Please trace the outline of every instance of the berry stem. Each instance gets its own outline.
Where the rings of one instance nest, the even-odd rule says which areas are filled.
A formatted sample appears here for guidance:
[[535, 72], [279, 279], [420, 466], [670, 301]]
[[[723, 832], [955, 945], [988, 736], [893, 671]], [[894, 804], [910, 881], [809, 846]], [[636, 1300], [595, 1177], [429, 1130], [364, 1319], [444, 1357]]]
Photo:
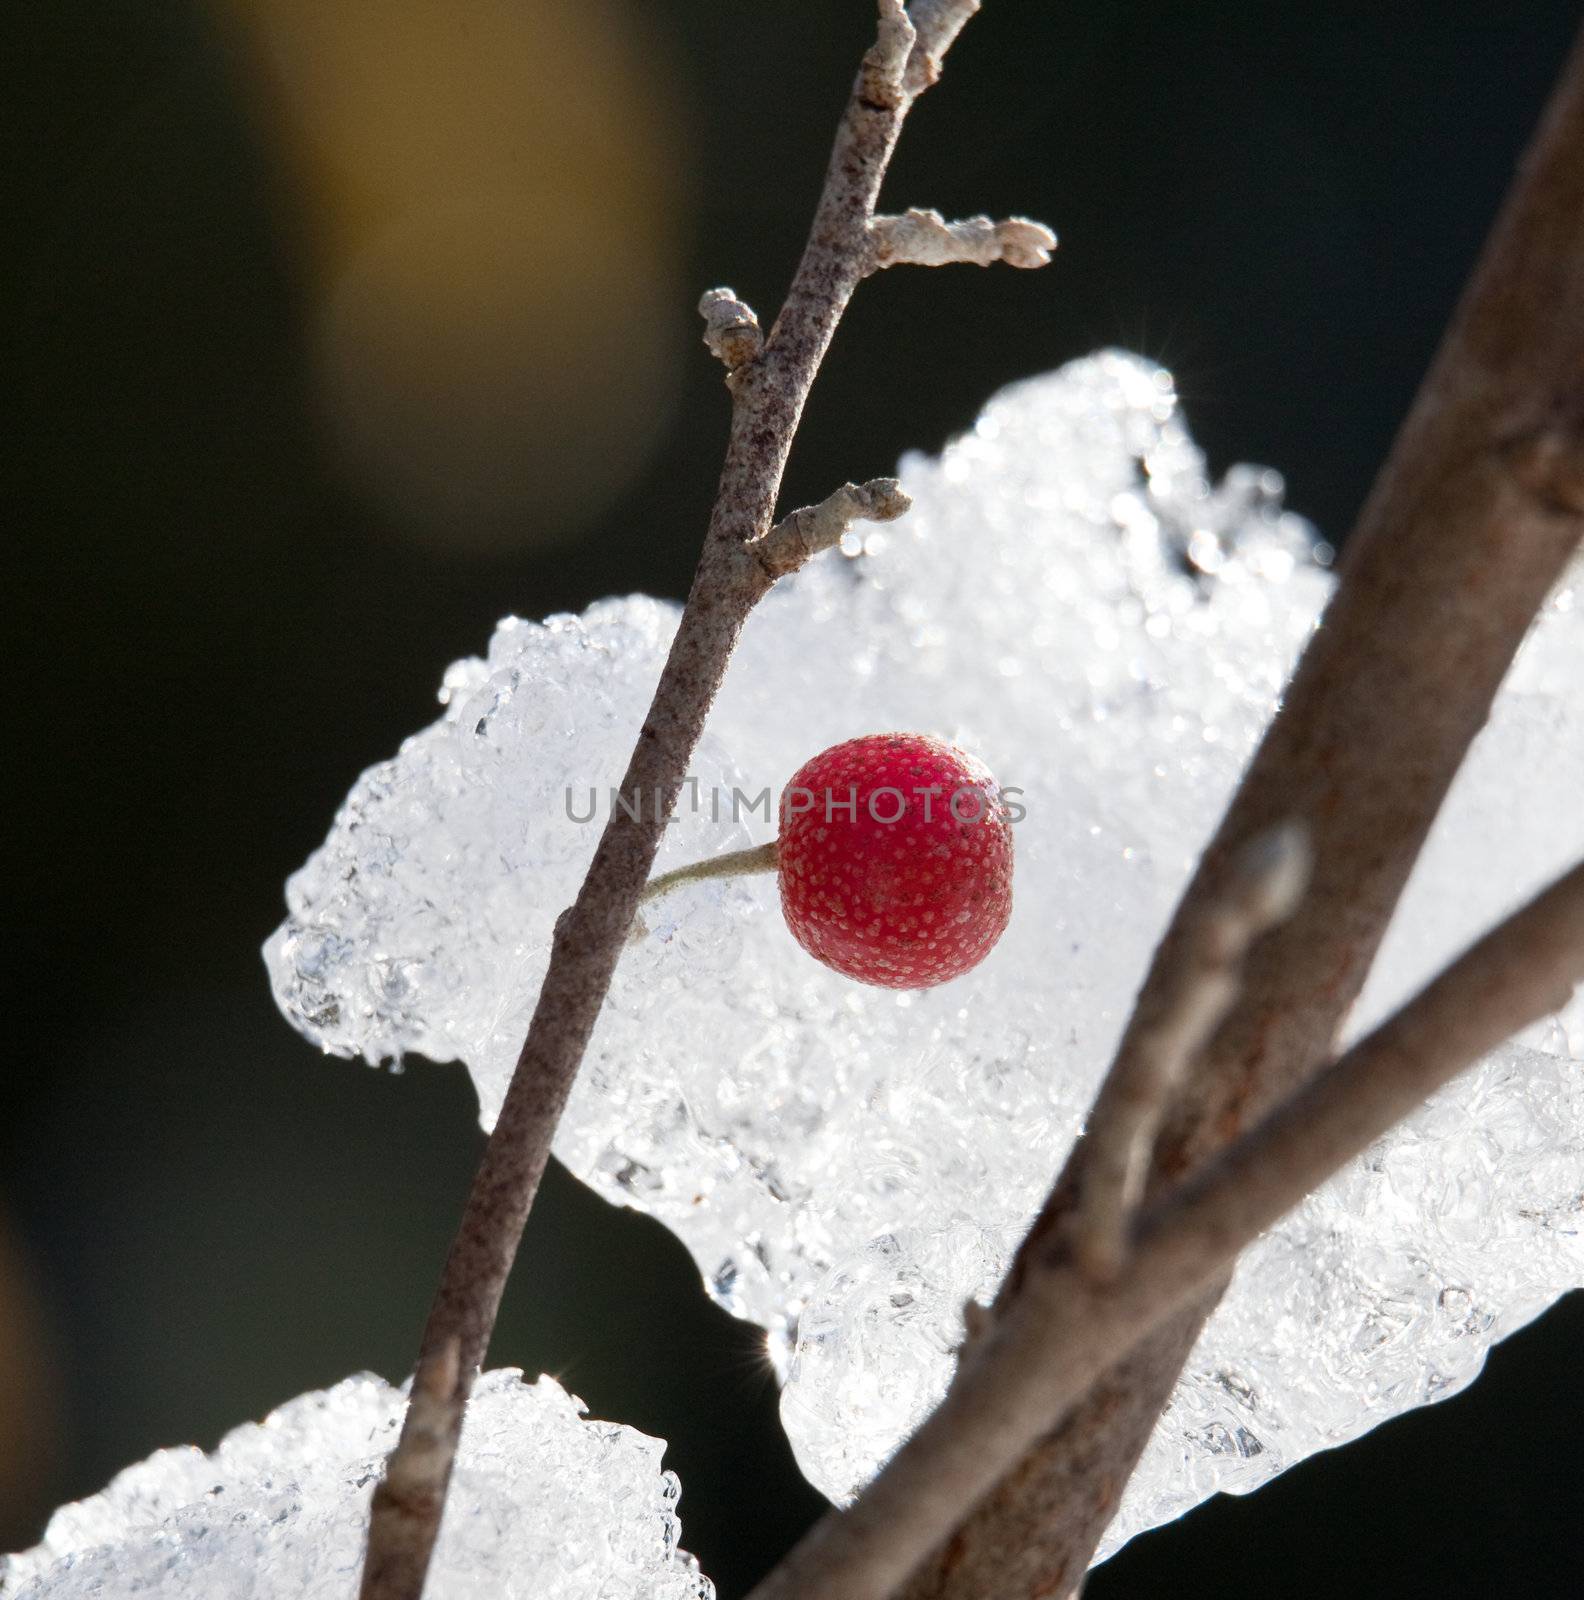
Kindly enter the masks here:
[[776, 840], [765, 844], [723, 854], [662, 873], [650, 880], [640, 896], [639, 904], [643, 905], [662, 896], [679, 885], [698, 881], [776, 871], [779, 863], [779, 847]]

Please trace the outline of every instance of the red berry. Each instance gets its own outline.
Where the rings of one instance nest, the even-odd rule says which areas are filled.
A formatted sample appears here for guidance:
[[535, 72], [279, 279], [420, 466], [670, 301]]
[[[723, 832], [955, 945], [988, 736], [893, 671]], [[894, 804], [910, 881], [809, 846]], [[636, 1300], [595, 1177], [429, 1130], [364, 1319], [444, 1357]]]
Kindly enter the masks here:
[[921, 734], [883, 734], [848, 740], [811, 759], [793, 777], [783, 795], [777, 860], [783, 910], [794, 938], [817, 960], [861, 982], [901, 989], [928, 987], [961, 975], [983, 960], [1005, 928], [1011, 912], [1012, 831], [999, 788], [983, 764], [955, 747]]

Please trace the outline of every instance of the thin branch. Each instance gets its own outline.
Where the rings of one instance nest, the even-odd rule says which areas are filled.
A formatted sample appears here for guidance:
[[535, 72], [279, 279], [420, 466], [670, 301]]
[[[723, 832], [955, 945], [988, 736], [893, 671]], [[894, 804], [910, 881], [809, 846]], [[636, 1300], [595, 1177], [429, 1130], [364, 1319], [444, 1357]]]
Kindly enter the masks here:
[[1046, 226], [1020, 217], [994, 221], [984, 215], [947, 223], [938, 211], [912, 209], [900, 215], [877, 216], [870, 225], [873, 271], [901, 264], [931, 266], [964, 263], [986, 266], [999, 262], [1025, 270], [1047, 265], [1056, 246], [1056, 235]]
[[794, 572], [814, 555], [837, 545], [856, 521], [888, 522], [905, 514], [912, 502], [894, 477], [869, 480], [864, 486], [845, 484], [816, 506], [800, 508], [775, 525], [763, 538], [750, 543], [748, 547], [772, 579]]
[[375, 1495], [361, 1600], [419, 1600], [435, 1538], [466, 1399], [486, 1352], [504, 1286], [561, 1116], [629, 931], [667, 819], [745, 619], [780, 574], [798, 564], [790, 548], [768, 565], [749, 546], [769, 531], [788, 453], [809, 389], [846, 304], [868, 266], [870, 220], [892, 148], [913, 98], [936, 74], [942, 54], [976, 5], [919, 1], [917, 29], [900, 0], [880, 0], [878, 40], [866, 55], [841, 121], [808, 241], [778, 318], [757, 354], [752, 350], [755, 319], [743, 303], [725, 292], [704, 297], [705, 337], [727, 365], [732, 414], [726, 456], [700, 562], [654, 696], [621, 783], [622, 794], [656, 798], [655, 806], [613, 807], [575, 902], [558, 920], [537, 1004], [494, 1130], [483, 1153], [426, 1325], [414, 1380], [415, 1395], [449, 1395], [446, 1427], [433, 1458], [418, 1437], [433, 1426], [427, 1407], [409, 1406], [397, 1460], [424, 1453], [426, 1479], [440, 1488], [404, 1510], [394, 1489]]
[[[1181, 1178], [1294, 1088], [1328, 1055], [1437, 811], [1527, 628], [1580, 542], [1584, 451], [1584, 40], [1573, 51], [1442, 345], [1346, 549], [1339, 586], [1156, 957], [1141, 994], [1140, 1019], [1169, 980], [1196, 910], [1215, 899], [1239, 845], [1288, 816], [1311, 826], [1315, 875], [1300, 909], [1250, 954], [1243, 991], [1200, 1068], [1191, 1073], [1157, 1145], [1150, 1192]], [[909, 1586], [907, 1600], [1022, 1600], [1071, 1594], [1080, 1581], [1217, 1295], [1213, 1292], [1180, 1311], [1097, 1382], [1089, 1396], [1005, 1478]], [[1063, 1232], [1089, 1156], [1080, 1139], [1000, 1293], [1003, 1311], [1020, 1298], [1028, 1261]], [[1138, 1022], [1126, 1031], [1113, 1072], [1124, 1072], [1139, 1043]]]
[[1133, 1229], [1126, 1264], [1114, 1285], [1097, 1284], [1061, 1249], [1042, 1249], [1027, 1263], [1021, 1295], [972, 1342], [945, 1401], [848, 1512], [830, 1512], [749, 1600], [884, 1600], [954, 1528], [964, 1507], [977, 1503], [1116, 1359], [1161, 1320], [1223, 1280], [1240, 1250], [1441, 1087], [1511, 1035], [1560, 1008], [1584, 977], [1584, 871], [1581, 864], [1480, 941], [1398, 1013], [1172, 1194], [1150, 1206]]
[[1122, 1267], [1131, 1223], [1142, 1200], [1160, 1126], [1184, 1078], [1230, 1010], [1239, 992], [1243, 963], [1252, 942], [1294, 913], [1312, 869], [1306, 828], [1291, 823], [1256, 839], [1235, 864], [1223, 891], [1197, 912], [1182, 943], [1175, 969], [1164, 975], [1147, 1017], [1140, 1020], [1136, 1049], [1110, 1074], [1084, 1131], [1088, 1153], [1071, 1230], [1071, 1247], [1082, 1269], [1100, 1280], [1112, 1279]]

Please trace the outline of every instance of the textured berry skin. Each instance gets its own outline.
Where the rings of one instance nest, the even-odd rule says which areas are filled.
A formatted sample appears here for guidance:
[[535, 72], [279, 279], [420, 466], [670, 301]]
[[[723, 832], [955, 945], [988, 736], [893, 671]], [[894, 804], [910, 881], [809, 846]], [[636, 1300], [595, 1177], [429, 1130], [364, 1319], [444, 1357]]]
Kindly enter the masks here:
[[941, 740], [914, 734], [879, 734], [846, 741], [811, 759], [792, 779], [782, 797], [778, 869], [783, 909], [789, 929], [805, 950], [834, 970], [865, 983], [901, 989], [926, 988], [966, 973], [986, 956], [1005, 928], [1011, 912], [1012, 830], [998, 787], [983, 763]]

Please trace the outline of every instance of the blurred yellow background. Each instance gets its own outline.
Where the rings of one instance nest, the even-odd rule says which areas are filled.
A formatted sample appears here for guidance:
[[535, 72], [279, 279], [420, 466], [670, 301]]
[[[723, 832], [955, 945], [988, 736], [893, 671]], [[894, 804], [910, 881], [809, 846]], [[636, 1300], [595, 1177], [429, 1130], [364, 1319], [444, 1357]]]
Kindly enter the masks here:
[[673, 309], [684, 300], [676, 208], [687, 163], [662, 42], [623, 0], [213, 0], [236, 42], [236, 68], [298, 241], [324, 438], [352, 486], [379, 504], [391, 526], [452, 552], [555, 543], [595, 520], [647, 464], [675, 405], [679, 346]]

